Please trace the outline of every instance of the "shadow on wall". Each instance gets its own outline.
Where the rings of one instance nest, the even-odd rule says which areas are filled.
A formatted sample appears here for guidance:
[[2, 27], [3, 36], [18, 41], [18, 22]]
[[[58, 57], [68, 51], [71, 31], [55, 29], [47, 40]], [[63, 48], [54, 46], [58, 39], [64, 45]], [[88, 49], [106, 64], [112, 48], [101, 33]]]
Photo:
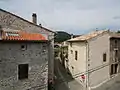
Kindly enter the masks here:
[[61, 47], [60, 52], [60, 56], [61, 62], [64, 68], [65, 68], [66, 59], [67, 61], [68, 59], [68, 47], [66, 45], [65, 47]]
[[69, 69], [70, 68], [64, 68], [60, 61], [58, 61], [59, 65], [60, 65], [59, 68], [61, 72], [65, 72], [62, 74], [67, 81], [71, 81], [75, 78], [73, 78], [71, 73]]

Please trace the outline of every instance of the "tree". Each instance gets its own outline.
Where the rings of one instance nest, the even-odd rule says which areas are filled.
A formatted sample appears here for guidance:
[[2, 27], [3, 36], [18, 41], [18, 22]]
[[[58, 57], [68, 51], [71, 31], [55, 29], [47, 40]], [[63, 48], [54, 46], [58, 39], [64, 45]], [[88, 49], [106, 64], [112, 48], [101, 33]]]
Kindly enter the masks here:
[[55, 42], [58, 42], [59, 43], [67, 40], [71, 38], [71, 35], [66, 32], [62, 31], [57, 31], [57, 34], [55, 36]]
[[118, 30], [117, 33], [120, 33], [120, 30]]

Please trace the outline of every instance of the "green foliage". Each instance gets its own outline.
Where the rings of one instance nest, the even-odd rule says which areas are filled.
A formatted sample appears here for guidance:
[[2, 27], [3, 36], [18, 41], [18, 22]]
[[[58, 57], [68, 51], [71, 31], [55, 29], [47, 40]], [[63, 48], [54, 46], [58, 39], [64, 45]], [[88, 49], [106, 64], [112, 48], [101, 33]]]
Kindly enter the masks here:
[[59, 43], [67, 40], [71, 38], [71, 35], [66, 32], [61, 31], [57, 31], [57, 34], [55, 36], [55, 42], [58, 42]]
[[120, 30], [118, 30], [117, 33], [120, 33]]

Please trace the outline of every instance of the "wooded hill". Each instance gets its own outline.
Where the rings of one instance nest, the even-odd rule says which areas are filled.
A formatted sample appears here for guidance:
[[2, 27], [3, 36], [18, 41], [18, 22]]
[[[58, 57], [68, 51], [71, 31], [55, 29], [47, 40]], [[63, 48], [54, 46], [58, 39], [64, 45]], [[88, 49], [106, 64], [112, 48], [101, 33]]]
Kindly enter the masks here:
[[71, 38], [71, 35], [66, 32], [62, 31], [57, 31], [57, 33], [55, 35], [55, 40], [54, 38], [55, 42], [57, 42], [59, 43], [65, 41]]

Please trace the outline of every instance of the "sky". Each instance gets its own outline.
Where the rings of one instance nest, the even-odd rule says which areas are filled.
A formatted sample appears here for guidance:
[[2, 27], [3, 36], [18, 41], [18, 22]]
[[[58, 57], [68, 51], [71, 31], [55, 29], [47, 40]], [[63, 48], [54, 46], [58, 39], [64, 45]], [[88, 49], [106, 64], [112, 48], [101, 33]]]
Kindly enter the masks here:
[[32, 13], [36, 13], [37, 15], [38, 24], [40, 24], [41, 23], [44, 27], [52, 29], [54, 31], [65, 31], [69, 33], [80, 34], [86, 33], [95, 30], [96, 28], [99, 30], [108, 29], [115, 30], [119, 30], [120, 28], [120, 0], [0, 0], [0, 8], [1, 8], [8, 11], [18, 15], [30, 21], [32, 20]]

